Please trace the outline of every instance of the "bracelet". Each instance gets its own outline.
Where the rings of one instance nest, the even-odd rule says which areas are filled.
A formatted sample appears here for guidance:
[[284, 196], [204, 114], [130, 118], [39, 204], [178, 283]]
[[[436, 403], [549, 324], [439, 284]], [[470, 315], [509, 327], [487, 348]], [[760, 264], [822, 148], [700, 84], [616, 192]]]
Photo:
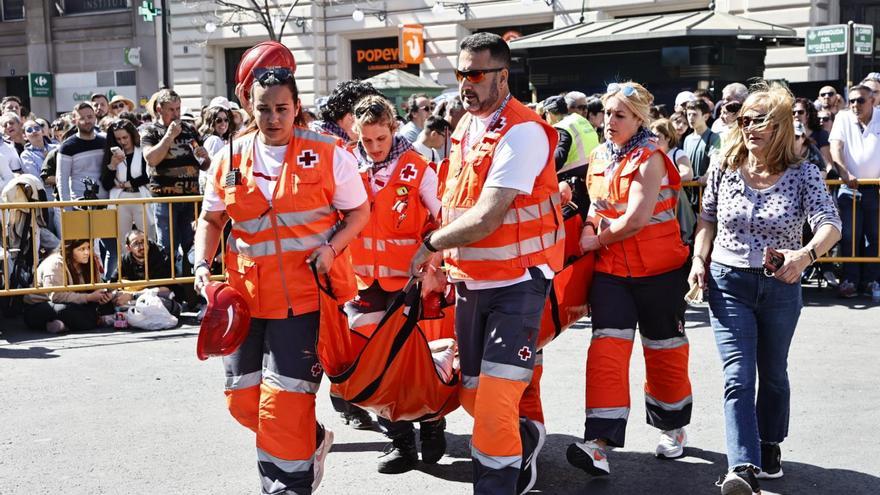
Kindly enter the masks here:
[[336, 249], [334, 247], [329, 241], [325, 241], [324, 245], [329, 247], [333, 253], [334, 254], [334, 258], [338, 257], [338, 253]]
[[598, 232], [597, 229], [597, 227], [591, 222], [587, 222], [585, 223], [584, 224], [584, 228], [589, 227], [591, 227], [593, 231], [594, 234]]
[[211, 263], [206, 260], [207, 259], [203, 259], [196, 263], [196, 264], [194, 268], [194, 271], [202, 267], [208, 268], [210, 272]]
[[809, 255], [811, 259], [811, 262], [816, 262], [818, 258], [817, 254], [814, 248], [810, 248], [809, 251]]
[[701, 255], [697, 254], [692, 257], [693, 260], [700, 260], [705, 266], [706, 262], [705, 258]]
[[423, 244], [425, 247], [429, 252], [434, 253], [438, 252], [438, 249], [433, 246], [430, 241], [430, 237], [433, 232], [431, 232], [426, 235], [423, 240]]

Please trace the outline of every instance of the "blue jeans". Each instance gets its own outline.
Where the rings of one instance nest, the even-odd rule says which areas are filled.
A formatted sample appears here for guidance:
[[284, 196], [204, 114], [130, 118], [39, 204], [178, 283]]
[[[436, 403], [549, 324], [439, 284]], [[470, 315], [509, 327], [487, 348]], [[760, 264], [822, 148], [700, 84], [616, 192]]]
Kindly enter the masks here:
[[[878, 223], [880, 216], [880, 187], [874, 186], [861, 186], [857, 189], [861, 196], [856, 199], [854, 204], [852, 194], [846, 193], [843, 187], [838, 195], [838, 205], [842, 223], [841, 256], [878, 257]], [[875, 263], [843, 263], [843, 279], [854, 283], [857, 287], [869, 284], [880, 279], [880, 267]], [[853, 213], [855, 209], [855, 221], [853, 221]]]
[[[191, 225], [195, 218], [195, 210], [193, 203], [156, 203], [153, 205], [155, 215], [157, 235], [157, 244], [165, 248], [172, 260], [185, 259], [194, 241], [194, 231]], [[173, 224], [174, 246], [170, 246], [171, 238], [171, 229], [169, 213], [169, 204], [173, 212]], [[176, 261], [176, 275], [181, 277], [182, 265]], [[183, 253], [178, 253], [179, 248]]]
[[[722, 362], [725, 383], [724, 406], [728, 464], [730, 469], [743, 465], [761, 466], [760, 442], [780, 443], [787, 437], [790, 411], [790, 389], [787, 371], [787, 357], [802, 305], [801, 285], [788, 284], [762, 274], [741, 271], [712, 262], [708, 281], [711, 323]], [[760, 378], [760, 388], [756, 385]]]

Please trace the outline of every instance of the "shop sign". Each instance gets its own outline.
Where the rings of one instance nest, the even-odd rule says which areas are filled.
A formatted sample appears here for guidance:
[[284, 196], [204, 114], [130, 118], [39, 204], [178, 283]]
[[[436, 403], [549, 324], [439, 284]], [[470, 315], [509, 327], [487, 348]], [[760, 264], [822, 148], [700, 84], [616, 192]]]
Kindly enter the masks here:
[[31, 72], [28, 79], [29, 83], [29, 97], [53, 97], [53, 81], [51, 73]]
[[140, 47], [135, 47], [131, 48], [124, 48], [124, 59], [125, 63], [132, 66], [139, 67], [142, 65], [141, 58], [141, 51]]
[[365, 79], [389, 70], [399, 69], [419, 76], [419, 64], [409, 64], [401, 61], [401, 57], [398, 36], [363, 40], [351, 40], [351, 49], [352, 78]]
[[117, 94], [122, 95], [133, 101], [138, 101], [137, 90], [137, 86], [119, 86], [113, 87], [86, 86], [82, 87], [56, 87], [57, 96], [56, 99], [57, 111], [62, 112], [71, 111], [76, 104], [85, 101], [90, 101], [91, 94], [98, 93], [106, 95], [108, 100], [113, 98]]
[[64, 14], [71, 14], [97, 12], [112, 10], [130, 9], [129, 0], [64, 0]]
[[413, 25], [405, 25], [401, 26], [399, 40], [399, 60], [404, 63], [411, 64], [421, 64], [424, 58], [424, 27], [418, 23]]

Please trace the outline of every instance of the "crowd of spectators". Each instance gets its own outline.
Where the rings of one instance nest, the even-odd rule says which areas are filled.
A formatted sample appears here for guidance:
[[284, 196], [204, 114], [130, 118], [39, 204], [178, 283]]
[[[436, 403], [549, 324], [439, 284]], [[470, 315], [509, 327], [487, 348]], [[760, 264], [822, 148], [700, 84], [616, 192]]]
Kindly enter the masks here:
[[[0, 99], [0, 187], [4, 198], [18, 197], [13, 189], [35, 184], [40, 191], [22, 190], [23, 197], [48, 200], [109, 199], [188, 196], [202, 193], [211, 160], [247, 122], [248, 114], [222, 96], [200, 109], [182, 108], [180, 97], [170, 88], [155, 92], [144, 112], [137, 112], [137, 105], [125, 96], [96, 94], [52, 121], [30, 114], [15, 95]], [[845, 183], [834, 191], [843, 222], [843, 237], [837, 252], [840, 256], [873, 257], [878, 256], [878, 185], [857, 184], [858, 179], [880, 179], [880, 74], [874, 72], [846, 92], [824, 85], [815, 97], [800, 96], [794, 100], [792, 120], [798, 156], [819, 168], [822, 178], [841, 178]], [[717, 102], [706, 89], [679, 92], [671, 106], [654, 102], [649, 129], [677, 168], [683, 180], [705, 181], [711, 168], [722, 161], [721, 150], [727, 134], [736, 124], [749, 90], [743, 83], [732, 83], [722, 88]], [[170, 264], [178, 275], [192, 274], [188, 256], [193, 244], [194, 203], [172, 202], [145, 207], [133, 204], [117, 206], [117, 238], [99, 239], [89, 248], [101, 271], [89, 281], [118, 281], [117, 266], [137, 276], [129, 233], [141, 233], [149, 244], [150, 261], [164, 266], [150, 276], [171, 276]], [[604, 108], [600, 96], [571, 91], [528, 105], [557, 130], [560, 139], [554, 153], [562, 197], [584, 213], [590, 202], [584, 182], [589, 153], [605, 139], [603, 129]], [[398, 133], [431, 162], [440, 163], [447, 155], [453, 132], [465, 109], [456, 95], [413, 94], [405, 101]], [[341, 82], [328, 97], [319, 98], [315, 109], [302, 112], [300, 123], [349, 143], [356, 141], [351, 110], [356, 100], [379, 92], [361, 80]], [[57, 276], [61, 243], [61, 209], [52, 207], [40, 210], [38, 252], [10, 244], [5, 265], [12, 267], [17, 256], [45, 264], [31, 281], [47, 288], [65, 278]], [[842, 298], [880, 290], [880, 264], [846, 262], [837, 273], [831, 265], [817, 265], [817, 276], [836, 286]], [[697, 188], [689, 188], [679, 203], [678, 214], [684, 240], [692, 242], [701, 199]], [[27, 320], [40, 328], [49, 312], [44, 305]], [[175, 288], [195, 308], [199, 298]], [[37, 182], [18, 180], [31, 175]], [[69, 272], [74, 279], [83, 274]], [[3, 221], [14, 222], [10, 214]], [[21, 242], [22, 237], [6, 239]]]

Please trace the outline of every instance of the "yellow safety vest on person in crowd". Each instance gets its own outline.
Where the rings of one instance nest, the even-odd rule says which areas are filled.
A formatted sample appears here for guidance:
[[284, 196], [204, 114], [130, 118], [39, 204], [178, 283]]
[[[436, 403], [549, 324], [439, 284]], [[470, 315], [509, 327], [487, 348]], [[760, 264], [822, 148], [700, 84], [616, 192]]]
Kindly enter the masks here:
[[566, 172], [585, 165], [588, 163], [590, 154], [595, 147], [599, 144], [598, 134], [588, 120], [579, 114], [575, 113], [571, 113], [552, 126], [556, 128], [567, 131], [572, 136], [572, 144], [570, 148], [564, 165], [557, 173]]

